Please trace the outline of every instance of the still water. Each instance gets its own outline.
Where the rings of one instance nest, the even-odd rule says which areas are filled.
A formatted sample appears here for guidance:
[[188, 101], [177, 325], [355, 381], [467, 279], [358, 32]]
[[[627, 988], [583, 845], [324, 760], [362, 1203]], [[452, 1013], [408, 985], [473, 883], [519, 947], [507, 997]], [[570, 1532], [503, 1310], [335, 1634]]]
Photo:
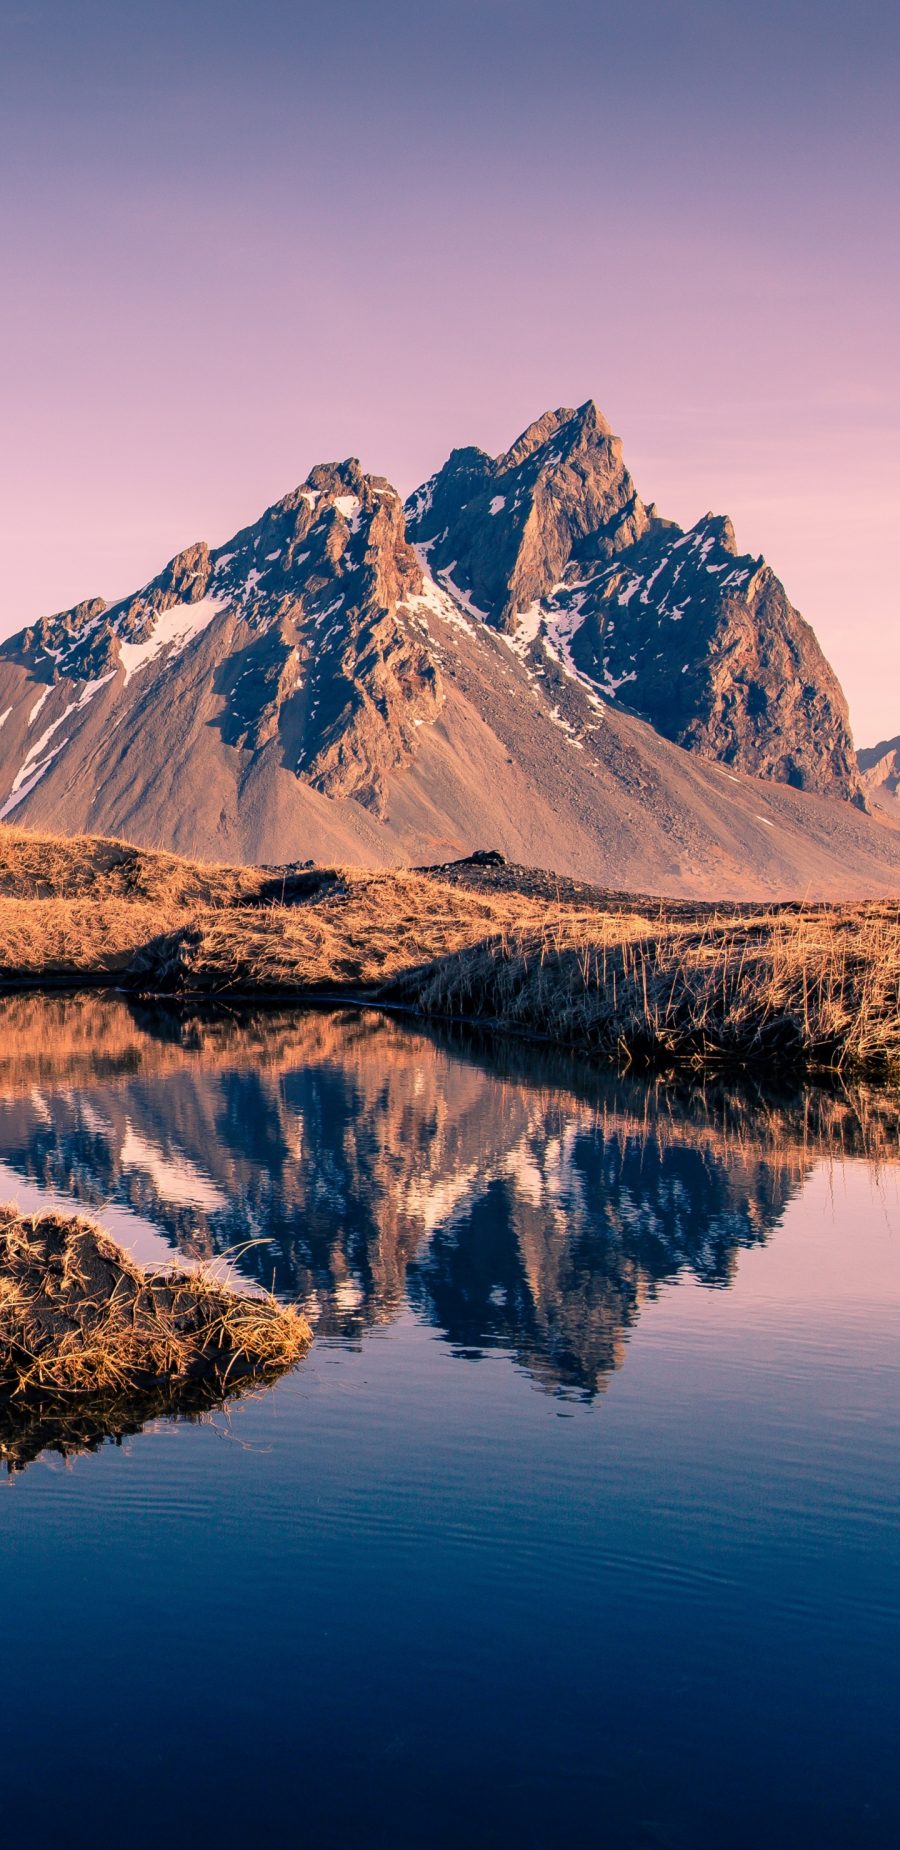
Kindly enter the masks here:
[[900, 1840], [897, 1728], [900, 1687], [900, 1211], [896, 1103], [872, 1093], [764, 1095], [606, 1079], [518, 1048], [447, 1042], [370, 1015], [174, 1017], [108, 998], [13, 999], [0, 1004], [0, 1198], [89, 1210], [144, 1260], [235, 1253], [231, 1265], [308, 1307], [317, 1342], [292, 1377], [203, 1424], [164, 1422], [74, 1459], [47, 1452], [0, 1483], [3, 1672], [0, 1699], [0, 1826], [4, 1844], [67, 1850], [160, 1845], [473, 1846], [821, 1850], [894, 1845]]

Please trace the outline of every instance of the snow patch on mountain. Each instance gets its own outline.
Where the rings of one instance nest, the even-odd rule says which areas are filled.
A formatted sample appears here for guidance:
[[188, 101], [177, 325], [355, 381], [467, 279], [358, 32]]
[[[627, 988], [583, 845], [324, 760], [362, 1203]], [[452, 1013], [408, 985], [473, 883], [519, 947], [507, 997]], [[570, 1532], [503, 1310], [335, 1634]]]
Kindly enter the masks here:
[[359, 497], [354, 494], [336, 496], [333, 505], [349, 524], [351, 534], [355, 535], [359, 530], [361, 519], [361, 509]]
[[[7, 800], [0, 810], [0, 820], [4, 820], [33, 790], [53, 761], [69, 741], [65, 738], [42, 759], [41, 754], [51, 739], [70, 715], [84, 710], [99, 690], [113, 678], [113, 671], [86, 684], [79, 698], [68, 703], [61, 714], [45, 730], [30, 748], [13, 781]], [[52, 686], [46, 693], [52, 693]]]
[[181, 654], [227, 605], [228, 599], [216, 596], [208, 596], [193, 603], [184, 603], [170, 607], [157, 618], [149, 635], [139, 643], [119, 642], [119, 659], [124, 669], [126, 684], [165, 649], [169, 650], [171, 660]]

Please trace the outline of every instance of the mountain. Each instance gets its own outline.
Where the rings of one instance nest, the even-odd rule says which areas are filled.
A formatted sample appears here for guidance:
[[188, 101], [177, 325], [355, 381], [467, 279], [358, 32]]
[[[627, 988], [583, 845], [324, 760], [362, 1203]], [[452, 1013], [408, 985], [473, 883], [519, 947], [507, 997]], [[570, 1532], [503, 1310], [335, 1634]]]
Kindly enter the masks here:
[[478, 450], [455, 450], [443, 468], [407, 504], [409, 530], [439, 582], [524, 646], [536, 640], [596, 684], [606, 700], [622, 701], [674, 742], [738, 769], [804, 789], [842, 796], [864, 807], [844, 695], [810, 628], [791, 605], [782, 585], [762, 559], [738, 554], [731, 521], [708, 514], [687, 533], [643, 503], [622, 460], [622, 445], [591, 401], [578, 410], [556, 410], [532, 425], [510, 451], [494, 460]]
[[900, 827], [900, 737], [858, 751], [857, 760], [862, 784], [870, 808], [880, 819], [895, 827]]
[[305, 482], [218, 549], [193, 544], [136, 593], [107, 606], [99, 597], [31, 625], [0, 647], [0, 819], [63, 830], [113, 834], [199, 856], [251, 861], [436, 862], [488, 845], [516, 859], [615, 886], [700, 895], [873, 894], [896, 889], [900, 872], [897, 838], [853, 807], [863, 801], [839, 689], [813, 638], [766, 567], [733, 554], [727, 522], [685, 535], [641, 502], [621, 461], [621, 447], [593, 406], [540, 419], [503, 458], [462, 450], [404, 508], [391, 484], [350, 462], [314, 468]]

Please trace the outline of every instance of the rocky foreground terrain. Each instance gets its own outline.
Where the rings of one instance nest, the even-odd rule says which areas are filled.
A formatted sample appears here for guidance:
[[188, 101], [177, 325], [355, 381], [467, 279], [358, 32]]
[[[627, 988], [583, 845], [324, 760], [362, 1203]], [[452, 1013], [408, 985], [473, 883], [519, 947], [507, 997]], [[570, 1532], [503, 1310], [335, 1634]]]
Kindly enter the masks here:
[[136, 593], [109, 606], [99, 597], [30, 625], [0, 648], [0, 818], [44, 828], [102, 833], [209, 858], [266, 863], [436, 864], [489, 844], [513, 859], [612, 888], [709, 897], [877, 896], [900, 886], [900, 842], [875, 814], [856, 761], [842, 692], [812, 633], [765, 562], [738, 554], [729, 521], [708, 515], [686, 534], [642, 501], [622, 460], [621, 446], [593, 404], [540, 418], [503, 457], [462, 449], [407, 502], [354, 461], [314, 468], [305, 482], [223, 546], [191, 545]]

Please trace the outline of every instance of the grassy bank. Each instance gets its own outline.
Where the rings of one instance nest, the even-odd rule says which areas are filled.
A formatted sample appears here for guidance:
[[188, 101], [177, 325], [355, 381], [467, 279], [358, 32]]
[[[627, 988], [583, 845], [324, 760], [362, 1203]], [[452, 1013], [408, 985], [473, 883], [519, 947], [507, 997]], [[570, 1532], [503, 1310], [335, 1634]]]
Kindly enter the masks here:
[[623, 1063], [765, 1066], [771, 1062], [887, 1077], [900, 1070], [900, 903], [718, 908], [596, 892], [506, 869], [493, 887], [489, 870], [368, 873], [349, 869], [287, 870], [215, 869], [107, 843], [47, 843], [17, 830], [0, 842], [0, 985], [113, 982], [144, 991], [293, 1000], [338, 994], [404, 1006], [431, 1018], [479, 1019]]

